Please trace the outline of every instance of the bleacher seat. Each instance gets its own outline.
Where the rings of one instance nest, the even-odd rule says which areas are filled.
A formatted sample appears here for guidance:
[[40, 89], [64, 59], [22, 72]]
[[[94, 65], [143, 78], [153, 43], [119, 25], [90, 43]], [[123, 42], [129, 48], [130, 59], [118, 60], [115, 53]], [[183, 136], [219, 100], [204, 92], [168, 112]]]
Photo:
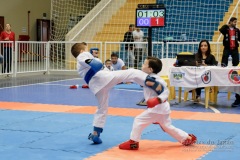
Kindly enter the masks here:
[[[174, 37], [175, 40], [179, 39], [182, 33], [188, 34], [188, 39], [194, 39], [197, 41], [204, 39], [211, 41], [213, 35], [215, 30], [217, 30], [219, 23], [223, 18], [224, 14], [228, 9], [231, 1], [222, 1], [220, 6], [218, 0], [212, 0], [210, 4], [208, 0], [202, 0], [194, 1], [190, 0], [178, 1], [161, 0], [157, 0], [157, 3], [163, 3], [165, 6], [167, 11], [165, 27], [153, 30], [154, 34], [153, 35], [153, 40], [158, 41], [162, 41], [159, 38], [159, 34], [164, 40], [164, 37]], [[203, 15], [203, 13], [207, 13], [211, 10], [211, 14]], [[194, 13], [192, 12], [194, 7]]]

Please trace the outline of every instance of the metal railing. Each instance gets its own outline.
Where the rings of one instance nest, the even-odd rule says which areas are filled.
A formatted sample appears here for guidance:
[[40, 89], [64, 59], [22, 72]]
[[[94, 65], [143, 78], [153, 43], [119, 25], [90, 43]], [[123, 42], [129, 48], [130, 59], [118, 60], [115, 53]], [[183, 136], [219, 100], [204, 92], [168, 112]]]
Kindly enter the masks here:
[[[0, 52], [3, 57], [3, 64], [0, 64], [1, 71], [0, 75], [9, 75], [16, 76], [19, 74], [44, 73], [48, 73], [56, 71], [64, 72], [67, 71], [76, 71], [76, 60], [71, 54], [71, 48], [73, 44], [78, 42], [52, 41], [47, 42], [29, 41], [15, 41], [15, 43], [11, 42], [0, 42]], [[126, 63], [126, 67], [129, 68], [133, 67], [140, 69], [142, 64], [144, 60], [148, 55], [148, 46], [147, 42], [134, 42], [130, 43], [126, 42], [88, 42], [88, 50], [92, 47], [98, 47], [100, 52], [98, 57], [103, 63], [106, 59], [110, 59], [111, 53], [117, 53], [119, 57]], [[152, 42], [152, 56], [160, 58], [175, 58], [178, 53], [183, 52], [187, 52], [196, 53], [198, 48], [199, 42]], [[223, 47], [221, 42], [210, 42], [212, 51], [218, 61], [220, 62], [222, 54]], [[129, 50], [126, 50], [125, 46], [129, 47], [137, 44], [142, 44], [141, 50], [137, 49], [133, 50], [135, 61], [130, 62], [129, 55]], [[11, 46], [10, 49], [5, 50], [5, 46]]]
[[[144, 59], [149, 55], [148, 52], [148, 43], [146, 42], [130, 42], [132, 43], [126, 42], [105, 42], [104, 49], [104, 59], [105, 61], [107, 56], [108, 57], [110, 58], [111, 54], [114, 53], [118, 54], [119, 58], [120, 58], [124, 61], [127, 68], [135, 68], [140, 69]], [[164, 56], [164, 43], [162, 42], [153, 42], [152, 45], [152, 55], [150, 56], [154, 56], [159, 58], [163, 58]], [[141, 47], [139, 48], [133, 47], [137, 44], [141, 44]], [[134, 55], [134, 59], [133, 57]]]

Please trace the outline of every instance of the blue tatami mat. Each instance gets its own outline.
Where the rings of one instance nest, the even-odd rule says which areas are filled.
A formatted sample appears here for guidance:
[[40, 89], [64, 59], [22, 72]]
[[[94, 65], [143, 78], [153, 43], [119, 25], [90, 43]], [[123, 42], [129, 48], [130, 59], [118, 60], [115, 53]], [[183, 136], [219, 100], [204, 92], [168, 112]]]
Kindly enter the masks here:
[[[92, 125], [93, 115], [89, 114], [56, 113], [45, 113], [40, 112], [15, 111], [1, 111], [5, 113], [5, 118], [9, 123], [11, 118], [9, 115], [18, 114], [23, 116], [25, 112], [25, 118], [15, 119], [7, 125], [0, 125], [0, 136], [1, 134], [0, 143], [0, 159], [17, 160], [22, 159], [26, 160], [39, 159], [49, 159], [56, 157], [55, 159], [72, 159], [83, 159], [104, 151], [113, 147], [118, 146], [120, 143], [129, 139], [134, 117], [108, 116], [107, 119], [106, 125], [101, 136], [103, 143], [97, 146], [92, 144], [92, 142], [87, 139], [88, 134], [92, 131]], [[229, 140], [233, 149], [230, 151], [235, 154], [230, 157], [234, 158], [238, 158], [237, 150], [240, 149], [240, 124], [236, 123], [216, 122], [189, 120], [173, 120], [173, 125], [189, 133], [195, 134], [198, 138], [198, 143], [205, 144], [210, 143], [221, 147], [217, 143], [220, 141]], [[142, 135], [142, 139], [150, 140], [169, 141], [175, 142], [177, 141], [167, 134], [157, 125], [152, 124], [143, 131]], [[228, 154], [224, 151], [219, 153], [219, 149], [215, 149], [210, 153], [206, 154], [204, 158], [210, 157], [217, 153], [223, 155]]]

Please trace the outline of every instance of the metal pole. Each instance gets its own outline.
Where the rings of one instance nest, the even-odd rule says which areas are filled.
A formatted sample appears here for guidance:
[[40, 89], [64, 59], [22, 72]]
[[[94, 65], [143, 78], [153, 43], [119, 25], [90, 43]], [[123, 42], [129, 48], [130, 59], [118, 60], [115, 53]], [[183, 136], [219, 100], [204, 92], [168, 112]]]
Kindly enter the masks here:
[[152, 29], [150, 26], [148, 29], [148, 56], [152, 56]]

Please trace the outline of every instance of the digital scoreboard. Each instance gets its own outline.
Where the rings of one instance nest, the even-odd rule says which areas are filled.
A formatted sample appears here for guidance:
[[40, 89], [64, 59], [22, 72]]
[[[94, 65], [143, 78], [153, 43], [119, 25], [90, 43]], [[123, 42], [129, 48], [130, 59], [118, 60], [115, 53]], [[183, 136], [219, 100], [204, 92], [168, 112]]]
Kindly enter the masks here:
[[164, 5], [159, 3], [157, 4], [138, 4], [136, 11], [135, 20], [135, 26], [138, 28], [148, 28], [148, 39], [147, 37], [148, 43], [148, 56], [152, 56], [152, 28], [163, 27], [165, 26], [166, 16], [166, 9]]
[[137, 8], [136, 11], [136, 27], [142, 28], [155, 27], [163, 27], [165, 26], [166, 10], [165, 8], [147, 8]]

